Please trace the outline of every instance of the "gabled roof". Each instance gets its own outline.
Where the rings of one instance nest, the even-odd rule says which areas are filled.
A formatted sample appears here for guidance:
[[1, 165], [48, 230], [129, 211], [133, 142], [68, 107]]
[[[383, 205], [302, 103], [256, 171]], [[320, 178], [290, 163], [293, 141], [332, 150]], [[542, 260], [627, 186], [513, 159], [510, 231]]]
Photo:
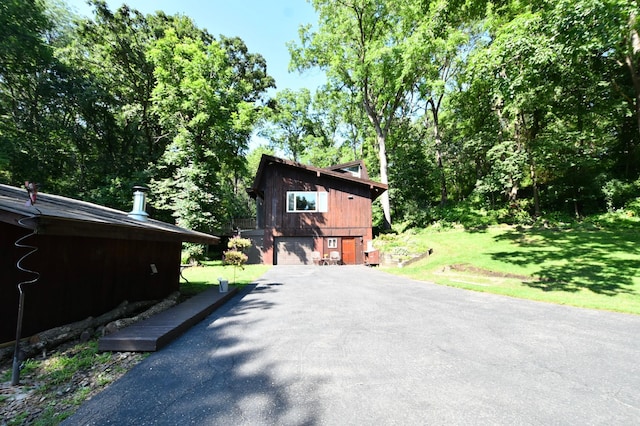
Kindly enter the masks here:
[[[343, 182], [348, 182], [354, 185], [366, 186], [370, 192], [370, 198], [374, 200], [389, 188], [387, 185], [382, 183], [376, 182], [369, 179], [363, 162], [359, 161], [333, 166], [326, 168], [320, 168], [299, 163], [265, 154], [263, 154], [253, 183], [252, 187], [247, 189], [247, 191], [251, 197], [255, 198], [259, 193], [260, 184], [263, 178], [265, 168], [275, 165], [292, 168], [305, 171], [314, 174], [318, 177], [323, 176]], [[357, 177], [345, 172], [344, 169], [356, 165], [362, 166], [364, 172], [365, 178]]]
[[[188, 242], [204, 244], [216, 244], [220, 242], [218, 237], [204, 233], [189, 230], [163, 222], [151, 219], [141, 221], [128, 217], [125, 212], [86, 202], [65, 197], [38, 192], [36, 203], [32, 206], [28, 201], [28, 194], [26, 189], [0, 184], [0, 222], [3, 222], [36, 230], [38, 234], [77, 236], [137, 240]], [[23, 218], [22, 225], [17, 223]], [[34, 219], [24, 219], [32, 216]]]

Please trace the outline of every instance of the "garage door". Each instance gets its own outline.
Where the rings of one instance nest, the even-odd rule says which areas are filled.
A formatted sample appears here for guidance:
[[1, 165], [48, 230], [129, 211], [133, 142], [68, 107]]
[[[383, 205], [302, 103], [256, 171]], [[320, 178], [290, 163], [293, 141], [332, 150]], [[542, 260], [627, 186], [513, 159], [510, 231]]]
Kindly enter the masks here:
[[314, 245], [314, 241], [313, 237], [277, 237], [275, 240], [275, 245], [276, 251], [274, 264], [281, 265], [289, 265], [312, 264], [312, 254]]

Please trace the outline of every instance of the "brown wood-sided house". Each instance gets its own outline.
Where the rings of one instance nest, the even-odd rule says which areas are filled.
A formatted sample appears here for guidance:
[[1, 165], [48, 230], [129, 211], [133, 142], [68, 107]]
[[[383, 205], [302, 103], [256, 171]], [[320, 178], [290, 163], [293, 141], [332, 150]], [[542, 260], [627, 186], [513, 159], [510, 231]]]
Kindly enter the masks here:
[[[132, 214], [60, 196], [38, 193], [36, 203], [31, 205], [26, 189], [0, 184], [0, 343], [15, 340], [19, 297], [18, 283], [36, 277], [20, 270], [16, 263], [32, 249], [15, 245], [29, 246], [38, 249], [23, 260], [21, 266], [40, 275], [35, 283], [22, 285], [25, 297], [22, 336], [29, 336], [44, 330], [105, 313], [126, 300], [130, 302], [160, 299], [179, 289], [181, 247], [183, 242], [218, 244], [218, 237], [181, 228], [177, 226], [154, 220]], [[35, 231], [30, 237], [19, 240]]]
[[372, 202], [387, 189], [387, 185], [370, 180], [363, 162], [359, 161], [323, 168], [309, 166], [267, 155], [263, 155], [252, 186], [247, 191], [257, 204], [256, 229], [242, 232], [242, 236], [252, 239], [254, 244], [249, 255], [249, 263], [280, 264], [310, 264], [314, 262], [313, 256], [314, 252], [327, 259], [332, 252], [338, 252], [341, 264], [364, 264], [372, 237]]

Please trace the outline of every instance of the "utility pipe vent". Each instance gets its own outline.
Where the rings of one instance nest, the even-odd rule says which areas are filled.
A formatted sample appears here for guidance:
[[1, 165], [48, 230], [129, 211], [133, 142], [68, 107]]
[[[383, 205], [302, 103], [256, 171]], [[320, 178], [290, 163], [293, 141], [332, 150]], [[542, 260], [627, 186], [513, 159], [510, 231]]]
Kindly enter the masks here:
[[146, 193], [148, 190], [148, 188], [141, 186], [133, 186], [134, 193], [133, 204], [133, 210], [128, 213], [128, 217], [138, 220], [143, 221], [147, 221], [148, 215], [145, 210], [146, 210]]

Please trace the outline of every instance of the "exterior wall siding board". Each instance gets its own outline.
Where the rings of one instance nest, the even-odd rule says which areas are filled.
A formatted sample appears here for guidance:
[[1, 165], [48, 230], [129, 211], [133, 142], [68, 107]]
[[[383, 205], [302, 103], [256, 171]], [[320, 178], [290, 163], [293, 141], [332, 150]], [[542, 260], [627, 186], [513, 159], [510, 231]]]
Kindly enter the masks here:
[[[280, 165], [265, 168], [258, 190], [264, 195], [264, 201], [259, 212], [264, 220], [258, 219], [258, 223], [264, 223], [264, 235], [262, 241], [262, 262], [272, 265], [276, 259], [276, 239], [282, 237], [315, 237], [315, 250], [328, 253], [326, 237], [355, 237], [356, 263], [360, 264], [364, 263], [364, 249], [366, 242], [372, 239], [372, 222], [370, 190], [366, 185], [358, 184], [312, 173], [308, 170]], [[328, 191], [328, 213], [287, 213], [286, 197], [288, 191]]]
[[248, 238], [252, 241], [252, 245], [249, 249], [247, 253], [248, 257], [247, 264], [258, 264], [265, 263], [264, 236], [264, 229], [259, 229], [257, 230], [246, 231], [242, 233], [242, 237]]
[[[25, 295], [25, 306], [22, 335], [26, 337], [47, 329], [101, 314], [115, 307], [125, 299], [129, 302], [160, 299], [179, 289], [179, 270], [181, 243], [55, 236], [36, 234], [23, 242], [38, 247], [37, 252], [25, 259], [24, 266], [41, 274], [37, 283], [24, 285]], [[0, 242], [3, 250], [8, 250], [8, 256], [0, 256], [3, 280], [0, 284], [0, 342], [15, 340], [18, 298], [17, 284], [33, 277], [18, 270], [14, 263], [27, 251], [13, 247], [16, 239], [26, 234], [24, 229], [0, 222]], [[159, 272], [153, 275], [150, 266], [153, 262]]]

